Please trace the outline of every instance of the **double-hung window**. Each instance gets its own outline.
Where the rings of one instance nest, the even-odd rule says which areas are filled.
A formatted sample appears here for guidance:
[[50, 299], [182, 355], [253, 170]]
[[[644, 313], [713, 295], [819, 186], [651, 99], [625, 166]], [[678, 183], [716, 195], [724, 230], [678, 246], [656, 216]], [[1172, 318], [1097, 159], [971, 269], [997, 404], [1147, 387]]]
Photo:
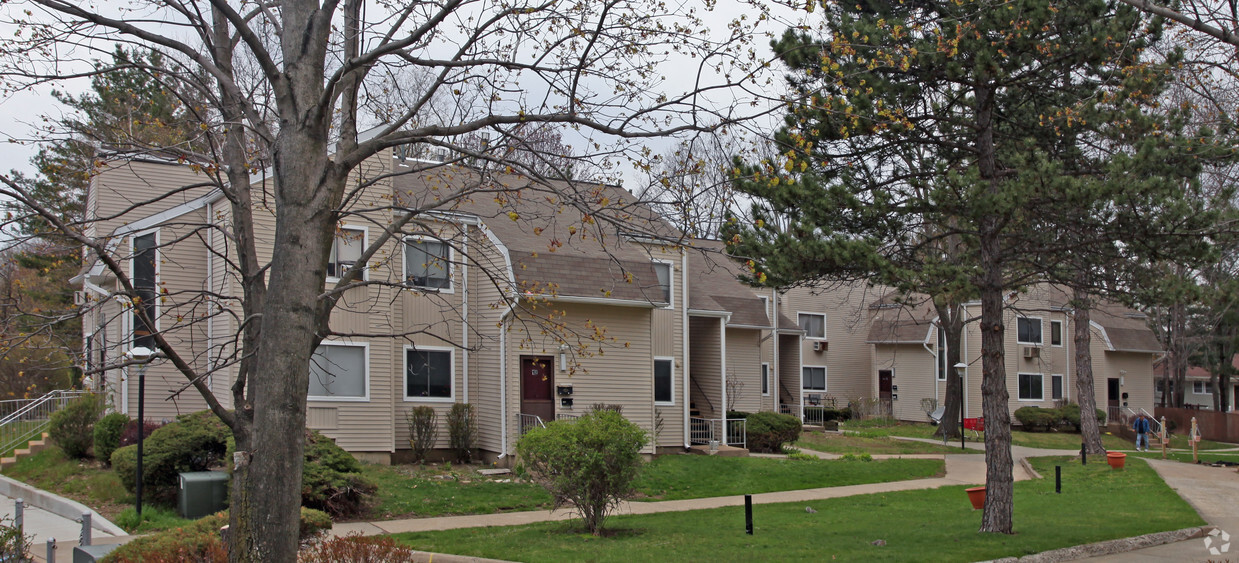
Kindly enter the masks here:
[[806, 391], [826, 391], [826, 368], [823, 366], [802, 366], [802, 389]]
[[826, 317], [824, 314], [812, 313], [798, 313], [798, 322], [801, 329], [805, 331], [805, 338], [813, 340], [822, 340], [826, 339]]
[[1018, 373], [1018, 400], [1034, 400], [1039, 401], [1044, 399], [1043, 379], [1043, 375], [1038, 373]]
[[659, 261], [654, 261], [652, 264], [657, 277], [658, 289], [654, 297], [668, 304], [664, 308], [670, 308], [674, 306], [673, 301], [673, 268], [671, 262]]
[[310, 363], [309, 400], [320, 400], [364, 401], [368, 399], [368, 391], [367, 346], [363, 344], [350, 344], [322, 343], [313, 353]]
[[1039, 346], [1043, 343], [1042, 336], [1042, 323], [1040, 318], [1019, 317], [1017, 320], [1017, 343], [1022, 344]]
[[1054, 346], [1059, 347], [1063, 345], [1063, 322], [1058, 320], [1052, 320], [1050, 323], [1050, 333], [1051, 345]]
[[453, 351], [449, 349], [419, 347], [405, 349], [406, 372], [405, 383], [405, 400], [450, 401], [454, 399], [454, 370]]
[[451, 290], [451, 248], [447, 243], [433, 238], [411, 237], [405, 239], [404, 266], [405, 286], [424, 289]]
[[360, 228], [342, 227], [337, 232], [332, 245], [327, 267], [327, 277], [337, 279], [356, 264], [360, 259], [366, 243], [366, 231]]

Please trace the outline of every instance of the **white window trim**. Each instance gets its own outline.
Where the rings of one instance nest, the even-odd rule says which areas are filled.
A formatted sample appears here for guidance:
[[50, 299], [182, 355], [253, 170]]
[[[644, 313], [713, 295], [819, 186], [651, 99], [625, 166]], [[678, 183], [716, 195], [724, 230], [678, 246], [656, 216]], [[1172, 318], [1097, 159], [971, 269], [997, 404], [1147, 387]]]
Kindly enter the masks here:
[[[362, 231], [362, 247], [363, 253], [369, 244], [368, 231], [368, 226], [358, 226], [347, 224], [342, 224], [338, 229], [343, 230]], [[361, 273], [361, 281], [368, 281], [369, 277], [369, 267], [364, 267]], [[326, 279], [327, 283], [337, 283], [341, 278], [337, 276], [328, 275]], [[333, 236], [333, 248], [335, 245], [336, 237]], [[329, 261], [336, 257], [330, 256]]]
[[[827, 366], [823, 365], [801, 365], [801, 374], [800, 378], [802, 395], [804, 393], [826, 393], [829, 386], [828, 383], [829, 378]], [[804, 387], [804, 368], [820, 368], [823, 370], [824, 380], [824, 387], [821, 389], [812, 389]]]
[[[1213, 393], [1209, 385], [1209, 381], [1196, 380], [1192, 381], [1193, 385], [1192, 393], [1195, 395], [1212, 395]], [[1199, 385], [1200, 391], [1196, 390]]]
[[[1044, 373], [1030, 372], [1019, 372], [1017, 375], [1016, 387], [1017, 393], [1017, 400], [1021, 402], [1044, 402], [1047, 400], [1045, 391], [1046, 377]], [[1041, 398], [1023, 398], [1019, 396], [1020, 387], [1019, 384], [1019, 377], [1024, 375], [1033, 376], [1037, 376], [1041, 378]]]
[[660, 307], [658, 309], [674, 309], [676, 293], [675, 288], [675, 264], [672, 260], [657, 259], [653, 259], [652, 262], [666, 264], [668, 268], [668, 274], [669, 292], [668, 305]]
[[[1049, 400], [1058, 400], [1069, 401], [1069, 391], [1065, 374], [1050, 374], [1051, 385], [1050, 383], [1051, 396]], [[1054, 399], [1053, 394], [1053, 379], [1056, 377], [1061, 378], [1062, 384], [1062, 395], [1061, 399]]]
[[[404, 402], [451, 403], [455, 402], [456, 381], [457, 377], [455, 359], [455, 348], [451, 347], [404, 345], [402, 352], [402, 366], [400, 382], [401, 388], [401, 393]], [[407, 395], [408, 357], [408, 351], [439, 351], [448, 352], [452, 374], [450, 381], [451, 393], [449, 397], [411, 397]]]
[[941, 356], [947, 354], [945, 336], [945, 330], [940, 326], [936, 327], [935, 336], [937, 342], [934, 368], [936, 381], [947, 381], [948, 377], [947, 370], [951, 369], [950, 365], [945, 367], [943, 358]]
[[656, 362], [665, 361], [669, 363], [671, 367], [670, 380], [671, 378], [671, 394], [672, 400], [668, 402], [660, 401], [656, 400], [654, 404], [657, 406], [673, 406], [676, 404], [675, 397], [676, 397], [675, 376], [675, 357], [654, 356], [651, 366], [653, 367]]
[[760, 382], [765, 384], [765, 391], [760, 394], [763, 396], [771, 396], [770, 390], [772, 386], [771, 367], [771, 363], [767, 362], [762, 362], [761, 367], [764, 371], [759, 375], [763, 375], [764, 381]]
[[[1051, 327], [1050, 336], [1050, 345], [1053, 347], [1063, 347], [1066, 340], [1065, 327], [1065, 323], [1060, 320], [1051, 320], [1050, 323]], [[1059, 330], [1060, 340], [1059, 344], [1053, 344], [1053, 325], [1059, 325]]]
[[797, 326], [800, 327], [800, 316], [818, 316], [822, 318], [823, 332], [823, 337], [811, 337], [806, 334], [803, 340], [812, 341], [828, 341], [828, 328], [826, 314], [824, 313], [810, 312], [803, 312], [797, 311]]
[[[161, 259], [162, 255], [161, 244], [161, 232], [159, 226], [142, 231], [129, 234], [129, 251], [128, 270], [127, 274], [132, 285], [134, 279], [135, 239], [154, 233], [155, 241], [153, 249], [155, 253], [155, 297], [154, 329], [156, 333], [162, 332], [160, 327], [161, 307], [160, 302], [162, 295], [160, 290], [161, 272]], [[136, 327], [136, 315], [131, 301], [128, 312], [129, 318], [128, 329], [124, 335], [131, 349], [135, 346], [135, 338], [133, 333]]]
[[[1019, 316], [1016, 321], [1016, 328], [1017, 344], [1032, 346], [1037, 346], [1039, 347], [1044, 345], [1046, 335], [1045, 332], [1045, 326], [1044, 319], [1040, 317], [1024, 316]], [[1035, 319], [1040, 326], [1041, 342], [1031, 342], [1019, 340], [1018, 324], [1020, 319], [1026, 319], [1031, 320]]]
[[762, 301], [763, 305], [763, 309], [773, 324], [774, 321], [774, 316], [770, 308], [770, 297], [766, 295], [758, 295], [758, 298]]
[[364, 384], [365, 392], [363, 397], [327, 397], [307, 395], [307, 401], [314, 402], [370, 402], [371, 385], [370, 352], [369, 342], [324, 341], [319, 344], [323, 346], [358, 347], [363, 348], [363, 360]]
[[[449, 294], [454, 293], [455, 285], [454, 274], [455, 248], [446, 240], [428, 235], [409, 235], [402, 238], [401, 255], [401, 282], [405, 289], [414, 291], [429, 292]], [[408, 285], [407, 281], [408, 277], [406, 260], [407, 254], [404, 247], [411, 241], [432, 241], [444, 244], [448, 251], [446, 266], [447, 270], [448, 288], [436, 288]]]

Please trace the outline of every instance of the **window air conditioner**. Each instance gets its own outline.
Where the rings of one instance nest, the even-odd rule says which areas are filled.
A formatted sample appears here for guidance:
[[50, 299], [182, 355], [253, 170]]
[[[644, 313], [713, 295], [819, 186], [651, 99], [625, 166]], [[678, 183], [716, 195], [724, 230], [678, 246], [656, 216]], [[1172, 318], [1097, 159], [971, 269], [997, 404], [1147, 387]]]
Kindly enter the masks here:
[[813, 341], [813, 352], [821, 352], [827, 349], [827, 342], [823, 341]]
[[1032, 346], [1027, 346], [1023, 348], [1023, 356], [1028, 359], [1035, 358], [1039, 357], [1040, 348]]

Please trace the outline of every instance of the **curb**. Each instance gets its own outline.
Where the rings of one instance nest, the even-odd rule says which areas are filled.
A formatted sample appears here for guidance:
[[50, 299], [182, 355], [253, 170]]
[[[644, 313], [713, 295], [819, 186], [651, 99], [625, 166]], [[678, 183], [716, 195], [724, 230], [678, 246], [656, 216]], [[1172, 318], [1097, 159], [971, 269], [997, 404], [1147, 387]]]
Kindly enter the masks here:
[[1213, 530], [1214, 526], [1202, 526], [1105, 541], [1037, 553], [1017, 558], [1013, 557], [992, 560], [984, 563], [1053, 563], [1063, 561], [1069, 561], [1128, 552], [1151, 547], [1204, 537]]
[[116, 536], [128, 536], [128, 533], [93, 510], [79, 503], [39, 489], [20, 481], [0, 475], [0, 494], [13, 498], [21, 498], [29, 505], [70, 520], [79, 520], [83, 513], [91, 513], [91, 528]]

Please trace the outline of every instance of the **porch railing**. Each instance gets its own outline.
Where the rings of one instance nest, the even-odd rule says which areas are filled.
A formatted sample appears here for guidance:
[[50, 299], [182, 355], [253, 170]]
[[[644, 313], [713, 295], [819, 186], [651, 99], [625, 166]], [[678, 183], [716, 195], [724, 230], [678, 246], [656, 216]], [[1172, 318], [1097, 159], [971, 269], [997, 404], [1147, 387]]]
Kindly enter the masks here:
[[568, 413], [556, 413], [556, 420], [573, 420], [577, 419], [580, 415]]
[[779, 413], [786, 414], [799, 417], [804, 425], [815, 426], [822, 426], [825, 422], [825, 407], [808, 405], [802, 408], [800, 404], [796, 403], [784, 403], [779, 405]]
[[1122, 423], [1121, 411], [1121, 407], [1114, 405], [1107, 405], [1107, 424], [1116, 423]]
[[744, 418], [726, 419], [710, 419], [694, 417], [690, 417], [690, 443], [696, 445], [708, 444], [715, 440], [723, 444], [743, 448], [747, 448], [747, 422]]
[[7, 456], [15, 448], [41, 435], [47, 428], [52, 414], [62, 408], [72, 400], [88, 392], [79, 390], [54, 390], [36, 399], [24, 399], [0, 401], [0, 438], [0, 453]]
[[534, 428], [540, 427], [545, 429], [545, 425], [541, 418], [537, 415], [522, 413], [518, 413], [518, 423], [519, 435], [522, 436]]

